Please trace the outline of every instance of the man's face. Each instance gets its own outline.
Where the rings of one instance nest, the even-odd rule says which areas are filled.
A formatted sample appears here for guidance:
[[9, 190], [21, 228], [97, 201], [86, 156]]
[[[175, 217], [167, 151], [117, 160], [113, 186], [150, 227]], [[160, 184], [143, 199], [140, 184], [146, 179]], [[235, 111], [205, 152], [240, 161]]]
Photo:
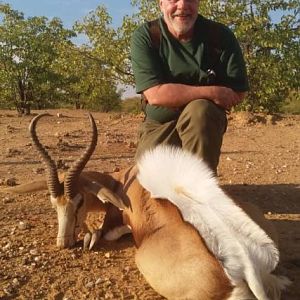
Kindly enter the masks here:
[[167, 25], [169, 30], [175, 37], [179, 38], [190, 38], [193, 30], [193, 27], [198, 15], [199, 0], [160, 0], [160, 8], [164, 16], [164, 19]]

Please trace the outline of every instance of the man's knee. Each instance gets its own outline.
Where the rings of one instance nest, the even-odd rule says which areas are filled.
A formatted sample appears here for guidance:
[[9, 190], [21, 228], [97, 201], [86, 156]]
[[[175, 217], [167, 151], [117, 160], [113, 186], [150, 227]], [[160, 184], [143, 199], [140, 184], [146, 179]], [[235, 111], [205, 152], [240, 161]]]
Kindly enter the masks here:
[[195, 100], [191, 102], [185, 107], [180, 116], [178, 120], [178, 124], [181, 130], [185, 128], [186, 126], [190, 126], [194, 127], [194, 126], [200, 130], [204, 127], [207, 127], [209, 123], [214, 122], [212, 123], [221, 127], [226, 126], [226, 114], [224, 110], [216, 105], [212, 102], [204, 99], [199, 100]]

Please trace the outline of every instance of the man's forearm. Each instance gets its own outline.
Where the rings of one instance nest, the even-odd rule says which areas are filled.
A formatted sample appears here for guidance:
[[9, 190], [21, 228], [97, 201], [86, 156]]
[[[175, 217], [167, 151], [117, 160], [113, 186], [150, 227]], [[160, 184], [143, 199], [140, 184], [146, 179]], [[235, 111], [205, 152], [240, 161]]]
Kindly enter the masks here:
[[229, 109], [233, 106], [241, 102], [244, 97], [244, 93], [238, 93], [229, 88], [216, 86], [195, 86], [180, 84], [168, 83], [155, 86], [144, 91], [144, 94], [149, 103], [153, 105], [163, 106], [173, 108], [179, 107], [183, 106], [192, 101], [198, 99], [205, 99], [210, 100], [223, 107], [226, 109]]

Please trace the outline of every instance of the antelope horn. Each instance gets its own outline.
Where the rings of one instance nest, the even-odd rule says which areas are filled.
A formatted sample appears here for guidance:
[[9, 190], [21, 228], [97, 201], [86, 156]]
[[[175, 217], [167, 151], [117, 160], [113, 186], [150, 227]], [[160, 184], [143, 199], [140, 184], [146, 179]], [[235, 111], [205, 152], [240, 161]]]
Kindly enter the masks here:
[[97, 129], [93, 116], [89, 113], [88, 115], [92, 129], [92, 138], [90, 144], [86, 147], [85, 151], [77, 161], [75, 161], [66, 175], [66, 177], [64, 181], [64, 188], [66, 196], [70, 199], [74, 198], [76, 194], [76, 190], [77, 178], [78, 180], [80, 174], [96, 148], [98, 136]]
[[63, 187], [61, 183], [59, 181], [57, 169], [55, 163], [50, 156], [44, 147], [40, 142], [37, 136], [36, 131], [36, 126], [37, 122], [41, 117], [49, 115], [50, 114], [45, 113], [44, 114], [40, 114], [33, 118], [29, 126], [29, 130], [31, 135], [31, 137], [33, 144], [37, 150], [41, 159], [44, 164], [46, 168], [47, 179], [47, 183], [48, 189], [52, 197], [56, 198], [61, 195], [63, 194]]

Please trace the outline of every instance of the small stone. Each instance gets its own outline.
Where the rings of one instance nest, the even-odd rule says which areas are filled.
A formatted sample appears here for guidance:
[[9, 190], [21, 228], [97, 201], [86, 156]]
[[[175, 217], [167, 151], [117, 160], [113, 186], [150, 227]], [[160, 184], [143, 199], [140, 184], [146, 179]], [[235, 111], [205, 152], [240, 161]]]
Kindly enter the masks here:
[[135, 143], [131, 141], [129, 144], [129, 148], [132, 148], [130, 149], [135, 148], [136, 148], [136, 144]]
[[11, 243], [7, 243], [2, 249], [4, 250], [2, 251], [5, 251], [11, 248]]
[[37, 249], [31, 249], [30, 252], [31, 255], [38, 255], [38, 253]]
[[125, 272], [128, 272], [132, 269], [128, 266], [126, 266], [124, 269]]
[[106, 282], [103, 283], [103, 286], [105, 289], [111, 286], [112, 284], [112, 282], [108, 279], [104, 281]]
[[3, 289], [4, 293], [8, 296], [12, 296], [13, 292], [14, 292], [12, 287], [10, 286], [7, 287]]
[[14, 278], [12, 282], [13, 285], [15, 286], [19, 286], [20, 284], [19, 280], [16, 278]]
[[21, 230], [25, 230], [30, 228], [30, 226], [28, 222], [26, 222], [20, 221], [18, 225], [18, 228]]
[[107, 299], [114, 299], [114, 296], [112, 292], [108, 291], [107, 293], [106, 291], [104, 298]]
[[86, 287], [86, 288], [90, 289], [94, 287], [94, 283], [93, 282], [89, 282], [85, 285]]
[[40, 167], [35, 169], [32, 171], [36, 174], [43, 174], [45, 170], [43, 167]]
[[110, 258], [110, 254], [111, 253], [107, 252], [104, 254], [105, 258]]
[[3, 200], [3, 204], [5, 204], [12, 203], [14, 199], [9, 197], [4, 197]]
[[16, 181], [17, 180], [13, 177], [6, 179], [6, 185], [9, 186], [16, 186], [17, 185]]

